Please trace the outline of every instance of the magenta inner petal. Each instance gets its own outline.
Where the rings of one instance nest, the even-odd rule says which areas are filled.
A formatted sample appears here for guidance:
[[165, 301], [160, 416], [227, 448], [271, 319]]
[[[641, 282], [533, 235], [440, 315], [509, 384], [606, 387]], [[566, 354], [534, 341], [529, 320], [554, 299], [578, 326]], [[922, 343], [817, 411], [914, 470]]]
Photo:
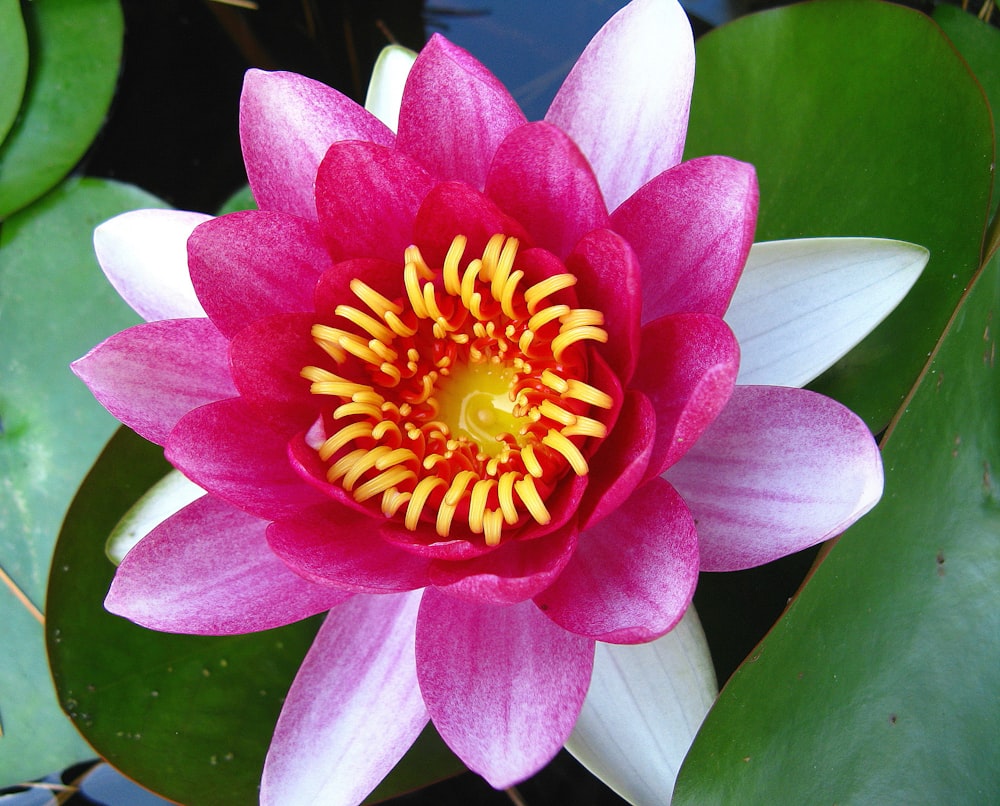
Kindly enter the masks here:
[[527, 778], [551, 760], [565, 742], [575, 722], [588, 687], [593, 665], [594, 642], [557, 627], [530, 602], [502, 607], [459, 600], [431, 588], [424, 593], [417, 621], [416, 650], [418, 680], [428, 711], [441, 737], [469, 768], [483, 776], [494, 788], [505, 788]]
[[344, 142], [333, 145], [325, 156], [315, 179], [317, 209], [324, 236], [334, 260], [361, 257], [400, 261], [406, 247], [413, 243], [413, 222], [422, 200], [434, 185], [433, 180], [418, 164], [395, 150], [371, 143], [359, 142]]
[[484, 188], [488, 167], [498, 146], [511, 130], [525, 122], [524, 115], [501, 82], [469, 53], [435, 33], [420, 53], [408, 76], [400, 109], [397, 148], [420, 161], [437, 179], [462, 181], [477, 189]]
[[611, 216], [611, 226], [626, 238], [638, 255], [643, 277], [643, 323], [675, 312], [705, 312], [721, 316], [728, 306], [752, 244], [758, 205], [757, 181], [753, 166], [724, 157], [706, 157], [686, 162], [657, 176], [624, 202]]
[[601, 191], [586, 159], [567, 135], [551, 124], [540, 122], [518, 127], [504, 140], [494, 158], [486, 183], [486, 194], [508, 214], [524, 223], [536, 245], [547, 249], [564, 259], [586, 232], [607, 226], [608, 218]]
[[621, 508], [581, 534], [576, 553], [555, 583], [536, 597], [535, 602], [550, 619], [571, 632], [611, 643], [638, 643], [652, 640], [669, 631], [681, 619], [693, 596], [698, 574], [698, 538], [691, 515], [680, 496], [667, 482], [657, 478], [638, 488]]
[[312, 310], [312, 291], [321, 273], [332, 265], [316, 223], [284, 214], [253, 211], [245, 211], [213, 219], [198, 227], [188, 240], [188, 253], [192, 282], [206, 312], [224, 334], [231, 337], [251, 321], [276, 313]]

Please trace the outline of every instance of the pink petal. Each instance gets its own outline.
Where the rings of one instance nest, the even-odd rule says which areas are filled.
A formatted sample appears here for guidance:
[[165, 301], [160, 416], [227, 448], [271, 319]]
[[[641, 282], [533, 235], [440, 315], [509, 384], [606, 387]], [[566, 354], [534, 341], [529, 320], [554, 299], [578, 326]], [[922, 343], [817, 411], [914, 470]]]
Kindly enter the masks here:
[[560, 89], [545, 118], [567, 132], [586, 154], [599, 180], [609, 209], [613, 209], [652, 177], [680, 162], [687, 126], [695, 63], [692, 31], [682, 8], [672, 0], [634, 0], [606, 23], [585, 50]]
[[289, 804], [358, 804], [380, 782], [409, 748], [428, 721], [417, 683], [414, 656], [414, 633], [420, 593], [356, 598], [330, 612], [292, 684], [277, 724], [266, 760], [261, 785], [262, 806], [285, 806]]
[[225, 335], [232, 336], [246, 324], [267, 315], [284, 312], [307, 311], [312, 310], [313, 290], [320, 275], [331, 263], [317, 225], [303, 219], [272, 212], [248, 211], [235, 213], [214, 219], [198, 227], [187, 242], [192, 281], [202, 303], [211, 318]]
[[489, 164], [501, 141], [515, 128], [525, 122], [523, 114], [504, 86], [480, 63], [467, 52], [438, 35], [434, 35], [420, 53], [409, 74], [403, 94], [396, 147], [421, 162], [439, 180], [460, 180], [479, 190], [484, 187]]
[[345, 142], [333, 145], [322, 160], [316, 180], [316, 201], [319, 218], [327, 244], [335, 260], [350, 258], [380, 258], [402, 264], [404, 249], [414, 241], [413, 226], [417, 211], [422, 201], [434, 184], [430, 176], [415, 162], [399, 152], [376, 144], [360, 142]]
[[524, 250], [531, 246], [529, 238], [519, 222], [502, 212], [492, 200], [467, 185], [456, 182], [445, 182], [436, 186], [426, 198], [421, 206], [415, 225], [415, 240], [429, 266], [441, 266], [455, 236], [464, 235], [468, 240], [461, 266], [465, 266], [470, 260], [481, 256], [490, 238], [497, 233], [520, 239], [523, 259]]
[[116, 574], [104, 605], [108, 610], [154, 630], [203, 635], [227, 635], [261, 631], [291, 623], [326, 610], [348, 599], [352, 593], [312, 584], [288, 569], [268, 548], [264, 535], [267, 522], [235, 509], [213, 496], [202, 496], [161, 524], [127, 553]]
[[545, 765], [561, 749], [577, 717], [590, 681], [594, 650], [594, 642], [559, 629], [529, 602], [503, 607], [461, 601], [430, 588], [424, 594], [417, 622], [416, 653], [419, 684], [431, 718], [442, 738], [468, 767], [499, 789], [518, 783]]
[[190, 280], [187, 261], [186, 242], [192, 231], [211, 217], [203, 214], [169, 210], [152, 209], [128, 212], [104, 222], [94, 231], [94, 247], [99, 262], [110, 283], [127, 303], [146, 321], [205, 316]]
[[576, 289], [581, 306], [598, 310], [604, 314], [604, 328], [609, 336], [607, 344], [598, 344], [594, 348], [607, 359], [624, 384], [632, 378], [638, 356], [641, 311], [642, 307], [641, 272], [637, 258], [627, 242], [616, 233], [604, 229], [591, 231], [578, 242], [566, 262], [566, 268], [579, 279]]
[[581, 535], [577, 550], [569, 564], [552, 586], [537, 596], [534, 601], [554, 622], [573, 633], [612, 643], [639, 643], [652, 640], [669, 631], [681, 618], [691, 601], [698, 576], [698, 538], [691, 515], [678, 493], [662, 479], [657, 478], [638, 488], [621, 508]]
[[240, 134], [248, 178], [258, 207], [264, 210], [275, 210], [315, 220], [316, 212], [313, 188], [318, 166], [331, 144], [343, 140], [363, 140], [389, 146], [394, 140], [389, 129], [376, 118], [342, 94], [318, 82], [293, 73], [281, 72], [270, 73], [252, 69], [246, 73], [240, 107]]
[[652, 455], [656, 430], [656, 414], [648, 398], [633, 389], [626, 392], [621, 412], [614, 428], [590, 461], [589, 481], [586, 496], [580, 510], [580, 529], [587, 529], [619, 508], [630, 496], [645, 477], [647, 466]]
[[488, 555], [460, 562], [437, 561], [431, 566], [430, 583], [451, 595], [471, 601], [498, 604], [512, 604], [531, 598], [550, 584], [570, 560], [576, 546], [577, 530], [574, 526], [568, 526], [539, 538], [514, 540], [503, 545]]
[[208, 319], [181, 319], [158, 321], [136, 326], [114, 335], [72, 364], [73, 372], [85, 382], [99, 402], [118, 419], [148, 440], [163, 445], [173, 427], [189, 411], [207, 403], [234, 396], [236, 391], [229, 373], [226, 340]]
[[607, 225], [607, 213], [597, 181], [585, 157], [565, 133], [550, 124], [539, 122], [518, 127], [503, 141], [496, 153], [487, 178], [485, 192], [508, 214], [525, 224], [535, 245], [549, 250], [564, 259], [585, 233]]
[[726, 310], [752, 244], [758, 204], [758, 189], [753, 166], [724, 157], [705, 157], [684, 163], [658, 176], [625, 201], [611, 216], [612, 227], [629, 241], [638, 256], [643, 276], [643, 322], [674, 312], [699, 311], [721, 316]]
[[231, 373], [241, 395], [263, 421], [290, 437], [312, 425], [318, 415], [321, 401], [310, 392], [310, 382], [300, 375], [305, 366], [324, 365], [329, 360], [311, 338], [310, 331], [316, 320], [315, 314], [303, 313], [275, 314], [257, 321], [235, 334], [230, 346]]
[[715, 316], [702, 314], [676, 314], [653, 321], [643, 328], [639, 370], [634, 384], [650, 398], [657, 416], [655, 449], [646, 475], [656, 475], [674, 463], [694, 445], [703, 431], [724, 408], [734, 388], [739, 365], [739, 348], [734, 336], [724, 321]]
[[273, 551], [299, 574], [314, 581], [360, 592], [380, 593], [410, 590], [426, 586], [429, 561], [406, 552], [382, 540], [378, 533], [379, 519], [331, 502], [304, 511], [294, 518], [274, 523], [268, 531], [268, 540]]
[[259, 421], [241, 398], [233, 398], [203, 406], [187, 414], [172, 431], [166, 444], [165, 453], [170, 462], [198, 485], [235, 506], [269, 520], [294, 514], [305, 508], [326, 500], [322, 494], [302, 481], [292, 468], [287, 458], [287, 442]]
[[730, 571], [760, 565], [836, 536], [874, 506], [883, 491], [883, 473], [879, 451], [865, 424], [851, 412], [833, 400], [805, 390], [780, 387], [738, 386], [725, 409], [687, 455], [664, 475], [684, 497], [698, 525], [703, 571]]

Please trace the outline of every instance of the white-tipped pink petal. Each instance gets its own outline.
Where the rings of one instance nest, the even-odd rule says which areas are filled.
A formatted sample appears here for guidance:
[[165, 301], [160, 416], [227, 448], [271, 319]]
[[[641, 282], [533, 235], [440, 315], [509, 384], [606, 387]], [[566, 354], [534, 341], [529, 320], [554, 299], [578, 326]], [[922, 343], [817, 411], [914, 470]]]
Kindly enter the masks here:
[[187, 263], [187, 239], [196, 226], [212, 217], [204, 214], [160, 209], [148, 209], [124, 213], [99, 225], [94, 232], [94, 247], [99, 262], [109, 281], [119, 294], [144, 320], [151, 321], [166, 319], [204, 317], [205, 313], [192, 286]]
[[669, 802], [678, 770], [718, 691], [709, 649], [693, 606], [671, 632], [651, 643], [635, 645], [597, 644], [591, 686], [577, 722], [565, 748], [622, 798], [637, 806], [660, 806]]
[[240, 136], [249, 182], [258, 206], [261, 210], [274, 210], [316, 220], [314, 182], [319, 164], [331, 144], [343, 140], [362, 140], [389, 146], [393, 141], [393, 134], [383, 123], [349, 98], [321, 83], [293, 73], [264, 71], [253, 69], [246, 73], [240, 107]]
[[229, 372], [228, 342], [208, 319], [179, 319], [144, 323], [113, 335], [71, 365], [71, 369], [86, 384], [97, 399], [112, 414], [145, 438], [157, 444], [164, 445], [170, 432], [185, 414], [202, 405], [235, 396], [236, 390]]
[[588, 687], [593, 661], [594, 641], [563, 631], [543, 615], [531, 601], [503, 607], [462, 601], [429, 587], [422, 602], [417, 627], [417, 661], [420, 686], [431, 717], [442, 738], [470, 769], [482, 775], [494, 788], [503, 789], [534, 774], [560, 750], [571, 730]]
[[664, 474], [683, 496], [698, 526], [702, 571], [731, 571], [760, 565], [836, 536], [873, 507], [883, 494], [883, 469], [877, 445], [862, 420], [834, 400], [802, 389], [760, 386], [737, 386], [725, 409], [682, 459]]
[[558, 92], [545, 118], [568, 133], [588, 158], [603, 189], [608, 209], [612, 210], [648, 180], [680, 162], [686, 133], [695, 63], [693, 38], [689, 21], [676, 0], [634, 0], [608, 21], [587, 47]]
[[925, 268], [930, 253], [924, 248], [907, 242], [870, 238], [817, 238], [754, 243], [725, 318], [737, 336], [742, 350], [738, 383], [803, 386], [831, 366], [871, 332], [903, 299]]
[[209, 495], [199, 498], [155, 528], [126, 555], [118, 569], [104, 604], [106, 608], [143, 626], [160, 631], [205, 635], [243, 634], [278, 627], [324, 611], [348, 599], [351, 593], [314, 584], [292, 573], [270, 550], [265, 539], [266, 522], [236, 509]]
[[427, 723], [427, 713], [418, 688], [414, 658], [414, 628], [421, 591], [401, 594], [357, 597], [331, 611], [321, 628], [292, 685], [278, 721], [265, 763], [261, 787], [261, 805], [315, 804], [352, 806], [362, 801], [400, 759]]
[[379, 119], [393, 132], [397, 130], [403, 91], [407, 77], [417, 56], [416, 52], [398, 45], [391, 45], [382, 49], [374, 66], [366, 97], [365, 108]]
[[133, 505], [113, 529], [105, 544], [105, 553], [115, 565], [119, 565], [126, 554], [143, 538], [163, 522], [194, 501], [206, 494], [205, 490], [192, 482], [176, 470], [171, 470]]

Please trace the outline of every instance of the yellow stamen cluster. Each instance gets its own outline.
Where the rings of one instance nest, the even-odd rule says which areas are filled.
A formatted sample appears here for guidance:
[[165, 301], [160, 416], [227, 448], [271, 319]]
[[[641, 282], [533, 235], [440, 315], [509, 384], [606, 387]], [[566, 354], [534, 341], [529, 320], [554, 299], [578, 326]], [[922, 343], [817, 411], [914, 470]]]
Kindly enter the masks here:
[[449, 537], [456, 515], [490, 546], [499, 545], [503, 530], [532, 520], [545, 525], [551, 518], [545, 500], [568, 470], [583, 476], [590, 470], [583, 450], [588, 440], [606, 437], [606, 428], [589, 410], [612, 408], [611, 396], [586, 382], [587, 358], [579, 346], [586, 341], [607, 342], [601, 311], [571, 307], [565, 292], [577, 282], [571, 273], [554, 274], [522, 290], [525, 273], [515, 266], [519, 241], [499, 234], [490, 239], [483, 254], [461, 268], [467, 238], [456, 236], [439, 270], [430, 269], [415, 245], [406, 249], [402, 298], [391, 301], [356, 277], [350, 285], [359, 305], [340, 304], [334, 311], [342, 326], [314, 325], [311, 336], [336, 364], [336, 371], [312, 365], [301, 370], [313, 393], [338, 399], [324, 419], [327, 436], [316, 450], [328, 467], [326, 477], [361, 502], [381, 496], [381, 513], [390, 518], [401, 514], [405, 528], [415, 531], [422, 520], [432, 521], [438, 537]]

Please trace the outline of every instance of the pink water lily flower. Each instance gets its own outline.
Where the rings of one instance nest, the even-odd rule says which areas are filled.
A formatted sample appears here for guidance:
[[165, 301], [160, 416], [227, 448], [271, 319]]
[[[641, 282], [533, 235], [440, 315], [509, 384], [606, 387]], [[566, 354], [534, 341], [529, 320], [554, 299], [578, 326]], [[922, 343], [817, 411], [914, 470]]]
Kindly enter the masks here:
[[120, 563], [107, 608], [153, 629], [201, 634], [260, 631], [329, 610], [285, 703], [267, 758], [260, 798], [267, 803], [358, 803], [402, 756], [429, 719], [460, 759], [498, 788], [534, 774], [567, 742], [590, 687], [596, 644], [650, 643], [677, 626], [691, 601], [699, 570], [734, 570], [770, 561], [839, 533], [878, 501], [883, 481], [878, 451], [864, 423], [833, 400], [793, 387], [736, 385], [741, 353], [725, 315], [750, 249], [758, 207], [754, 168], [723, 156], [681, 162], [693, 71], [693, 48], [687, 19], [673, 0], [635, 0], [603, 27], [568, 77], [543, 122], [528, 122], [503, 86], [468, 53], [435, 35], [412, 65], [399, 106], [398, 133], [334, 90], [295, 74], [250, 71], [243, 91], [240, 127], [247, 172], [259, 210], [213, 218], [192, 213], [140, 210], [105, 223], [95, 236], [99, 260], [114, 284], [147, 322], [111, 337], [73, 366], [107, 410], [164, 449], [171, 463], [206, 492], [151, 531]]

